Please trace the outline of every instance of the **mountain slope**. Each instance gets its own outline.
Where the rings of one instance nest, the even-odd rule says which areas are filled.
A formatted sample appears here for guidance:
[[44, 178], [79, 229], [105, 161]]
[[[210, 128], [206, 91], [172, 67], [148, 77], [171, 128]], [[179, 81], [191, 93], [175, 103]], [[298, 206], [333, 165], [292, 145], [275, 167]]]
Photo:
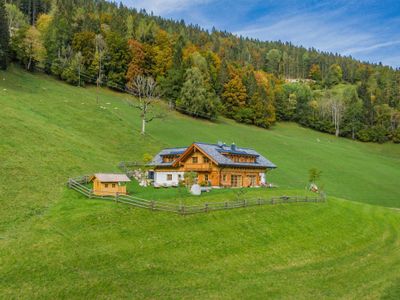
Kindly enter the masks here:
[[[396, 295], [399, 285], [398, 270], [400, 266], [399, 239], [400, 217], [398, 210], [384, 208], [376, 205], [400, 206], [397, 184], [400, 173], [398, 145], [363, 144], [343, 139], [338, 139], [291, 124], [280, 124], [270, 131], [242, 125], [222, 119], [215, 123], [197, 120], [172, 112], [163, 120], [156, 120], [148, 125], [148, 137], [139, 136], [140, 122], [137, 112], [123, 101], [129, 96], [106, 90], [99, 91], [100, 104], [96, 103], [97, 90], [71, 87], [46, 76], [26, 73], [15, 67], [7, 72], [0, 73], [0, 206], [0, 293], [7, 298], [158, 298], [263, 298], [267, 297], [302, 298], [318, 297], [331, 298], [373, 298]], [[162, 147], [188, 144], [194, 140], [213, 142], [221, 140], [255, 148], [280, 167], [269, 175], [269, 179], [281, 186], [282, 191], [302, 192], [307, 180], [307, 170], [312, 167], [322, 168], [324, 184], [329, 196], [326, 204], [300, 204], [259, 207], [184, 217], [146, 211], [121, 205], [86, 199], [65, 187], [67, 177], [99, 171], [113, 171], [120, 160], [140, 160], [144, 152], [154, 153]], [[335, 197], [376, 204], [372, 205], [344, 200]], [[165, 105], [161, 104], [156, 108], [166, 112]]]

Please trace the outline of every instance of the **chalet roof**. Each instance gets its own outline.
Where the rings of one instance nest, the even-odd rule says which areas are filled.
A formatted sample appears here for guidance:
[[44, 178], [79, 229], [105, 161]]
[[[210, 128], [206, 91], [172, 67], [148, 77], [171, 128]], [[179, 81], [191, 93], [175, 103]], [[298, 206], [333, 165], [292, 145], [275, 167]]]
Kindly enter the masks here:
[[[270, 168], [276, 168], [276, 165], [260, 154], [256, 151], [250, 148], [234, 147], [234, 149], [230, 146], [223, 144], [212, 144], [197, 142], [193, 143], [206, 154], [208, 155], [221, 166], [249, 167]], [[152, 166], [168, 167], [173, 165], [173, 162], [163, 162], [162, 156], [169, 155], [180, 154], [184, 152], [188, 147], [180, 147], [178, 148], [172, 148], [164, 149], [155, 156], [150, 164]], [[221, 153], [228, 153], [242, 155], [248, 155], [256, 157], [255, 163], [243, 162], [235, 162], [228, 157]]]
[[149, 163], [150, 166], [172, 166], [172, 163], [174, 162], [163, 162], [163, 161], [162, 157], [168, 155], [182, 154], [187, 148], [188, 147], [178, 147], [176, 148], [166, 148], [162, 150], [153, 158], [152, 162]]
[[105, 173], [104, 173], [97, 173], [93, 175], [100, 181], [103, 182], [129, 182], [131, 181], [127, 176], [126, 174]]

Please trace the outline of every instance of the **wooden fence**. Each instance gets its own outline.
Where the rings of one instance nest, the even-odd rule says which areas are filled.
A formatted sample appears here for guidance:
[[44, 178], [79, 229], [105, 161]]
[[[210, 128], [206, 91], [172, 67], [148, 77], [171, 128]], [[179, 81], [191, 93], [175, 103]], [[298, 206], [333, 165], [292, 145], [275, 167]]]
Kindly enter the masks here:
[[92, 199], [99, 199], [113, 201], [130, 205], [141, 208], [148, 209], [154, 211], [163, 211], [175, 213], [182, 215], [186, 215], [214, 211], [256, 206], [303, 202], [325, 202], [325, 195], [323, 194], [314, 197], [302, 196], [286, 196], [272, 197], [268, 199], [264, 199], [260, 198], [256, 199], [245, 199], [236, 201], [216, 202], [212, 202], [201, 205], [181, 205], [145, 199], [129, 195], [102, 196], [94, 195], [92, 190], [85, 186], [90, 180], [90, 176], [84, 176], [68, 180], [68, 187]]

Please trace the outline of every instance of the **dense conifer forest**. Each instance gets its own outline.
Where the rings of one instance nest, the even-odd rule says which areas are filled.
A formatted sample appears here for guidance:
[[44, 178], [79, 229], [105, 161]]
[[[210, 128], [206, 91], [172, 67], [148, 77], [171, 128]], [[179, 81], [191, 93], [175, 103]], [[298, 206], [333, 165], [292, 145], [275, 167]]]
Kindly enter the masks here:
[[400, 143], [400, 71], [387, 66], [362, 62], [352, 58], [293, 45], [289, 42], [274, 41], [262, 41], [238, 36], [215, 29], [208, 31], [185, 22], [166, 19], [122, 5], [101, 0], [20, 0], [10, 1], [0, 0], [0, 67], [5, 69], [10, 62], [18, 63], [30, 71], [40, 69], [74, 85], [95, 84], [121, 90], [129, 90], [137, 76], [153, 77], [157, 82], [162, 98], [169, 102], [171, 108], [196, 117], [214, 119], [220, 114], [240, 122], [268, 128], [278, 121], [293, 121], [317, 130], [364, 141], [383, 142], [390, 141]]

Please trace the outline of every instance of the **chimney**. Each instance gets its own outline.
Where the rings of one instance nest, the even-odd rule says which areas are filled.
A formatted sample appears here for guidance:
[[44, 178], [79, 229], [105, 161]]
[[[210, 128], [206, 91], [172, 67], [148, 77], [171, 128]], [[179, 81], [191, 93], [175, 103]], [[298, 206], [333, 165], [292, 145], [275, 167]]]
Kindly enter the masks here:
[[235, 143], [232, 143], [231, 145], [231, 149], [232, 151], [236, 151], [236, 147]]

